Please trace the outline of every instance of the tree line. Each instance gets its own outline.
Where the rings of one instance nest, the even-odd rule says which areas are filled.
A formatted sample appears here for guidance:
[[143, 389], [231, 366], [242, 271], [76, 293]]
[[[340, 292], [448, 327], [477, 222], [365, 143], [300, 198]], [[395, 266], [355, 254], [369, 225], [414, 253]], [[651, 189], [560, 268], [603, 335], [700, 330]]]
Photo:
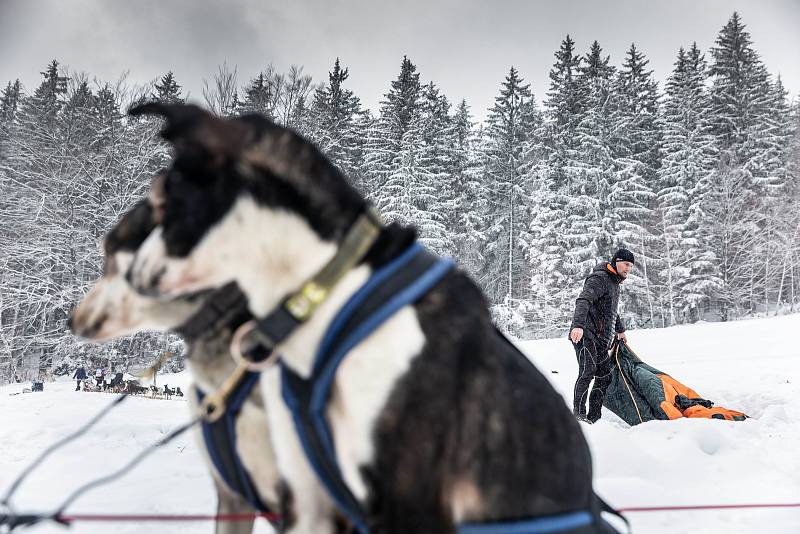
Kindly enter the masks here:
[[[538, 100], [518, 69], [511, 66], [483, 123], [474, 121], [467, 101], [451, 102], [433, 81], [425, 81], [410, 58], [404, 57], [376, 112], [366, 109], [348, 85], [349, 69], [337, 59], [326, 80], [316, 83], [297, 65], [282, 73], [270, 66], [240, 84], [236, 68], [223, 63], [203, 84], [202, 104], [223, 117], [256, 112], [295, 129], [317, 144], [361, 191], [377, 205], [387, 219], [416, 225], [427, 248], [452, 257], [483, 287], [500, 327], [526, 337], [562, 335], [569, 325], [574, 301], [589, 270], [621, 245], [634, 251], [637, 265], [623, 289], [622, 312], [630, 327], [652, 327], [795, 311], [800, 287], [800, 106], [763, 64], [739, 15], [734, 12], [708, 52], [691, 43], [676, 52], [674, 68], [661, 89], [643, 51], [632, 45], [617, 65], [596, 41], [582, 53], [568, 35], [558, 46], [547, 86]], [[183, 102], [182, 88], [171, 71], [145, 87], [92, 80], [86, 74], [68, 73], [55, 59], [44, 69], [40, 85], [28, 93], [18, 80], [7, 84], [0, 97], [0, 382], [17, 372], [59, 374], [79, 360], [104, 358], [122, 365], [145, 360], [164, 350], [181, 350], [178, 338], [145, 334], [101, 347], [83, 344], [66, 332], [65, 318], [101, 270], [100, 239], [127, 208], [143, 194], [152, 173], [169, 162], [169, 150], [158, 138], [158, 120], [125, 116], [128, 106], [144, 101]]]

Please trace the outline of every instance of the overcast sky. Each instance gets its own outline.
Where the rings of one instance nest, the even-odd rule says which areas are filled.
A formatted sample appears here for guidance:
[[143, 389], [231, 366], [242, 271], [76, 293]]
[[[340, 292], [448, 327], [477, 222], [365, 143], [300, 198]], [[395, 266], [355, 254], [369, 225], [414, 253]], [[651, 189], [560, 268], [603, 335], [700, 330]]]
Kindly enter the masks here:
[[193, 98], [200, 101], [203, 77], [209, 79], [224, 60], [237, 66], [241, 86], [271, 62], [281, 72], [293, 64], [303, 65], [316, 82], [325, 80], [337, 55], [350, 70], [349, 87], [373, 110], [396, 77], [404, 54], [416, 64], [424, 82], [434, 81], [454, 103], [465, 97], [477, 119], [482, 119], [498, 93], [500, 84], [513, 64], [530, 83], [539, 103], [547, 91], [548, 73], [561, 40], [569, 32], [582, 54], [596, 38], [617, 66], [632, 42], [647, 55], [658, 79], [662, 82], [670, 72], [678, 48], [696, 42], [706, 52], [734, 10], [738, 10], [771, 74], [780, 74], [793, 95], [800, 93], [800, 0], [554, 0], [549, 2], [528, 0], [395, 0], [225, 0], [0, 0], [0, 84], [18, 78], [32, 91], [42, 79], [39, 73], [54, 57], [70, 69], [113, 82], [126, 70], [132, 82], [148, 82], [170, 69]]

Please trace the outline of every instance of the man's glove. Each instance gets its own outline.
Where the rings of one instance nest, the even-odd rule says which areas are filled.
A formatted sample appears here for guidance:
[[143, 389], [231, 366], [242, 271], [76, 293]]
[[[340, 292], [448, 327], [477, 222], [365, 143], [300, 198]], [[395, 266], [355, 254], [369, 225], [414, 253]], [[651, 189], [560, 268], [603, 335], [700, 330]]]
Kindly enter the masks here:
[[683, 411], [691, 407], [696, 405], [700, 405], [706, 408], [711, 408], [714, 403], [710, 400], [699, 398], [689, 398], [684, 395], [676, 395], [675, 399], [675, 403], [678, 408]]

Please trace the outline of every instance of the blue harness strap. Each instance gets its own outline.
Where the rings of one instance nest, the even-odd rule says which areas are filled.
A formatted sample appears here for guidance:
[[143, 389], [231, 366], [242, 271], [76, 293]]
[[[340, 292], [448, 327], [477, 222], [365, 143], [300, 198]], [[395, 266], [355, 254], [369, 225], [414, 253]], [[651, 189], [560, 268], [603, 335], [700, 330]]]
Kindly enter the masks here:
[[492, 523], [463, 523], [458, 526], [458, 534], [543, 534], [566, 533], [592, 525], [593, 517], [589, 511], [577, 511], [558, 515], [539, 517], [532, 519], [512, 522]]
[[361, 533], [368, 533], [361, 506], [344, 481], [337, 463], [331, 431], [324, 414], [336, 370], [348, 352], [401, 308], [416, 301], [428, 292], [453, 266], [452, 261], [441, 259], [429, 253], [416, 242], [398, 257], [374, 272], [364, 285], [345, 303], [329, 326], [318, 348], [311, 377], [304, 379], [282, 364], [282, 395], [293, 416], [296, 430], [312, 467], [336, 503]]
[[[253, 483], [245, 469], [237, 452], [235, 422], [245, 401], [252, 390], [258, 384], [260, 373], [248, 372], [229, 398], [225, 414], [217, 421], [213, 423], [202, 420], [202, 433], [205, 446], [213, 465], [219, 476], [231, 490], [240, 495], [256, 510], [260, 512], [275, 512], [261, 501]], [[197, 389], [198, 400], [201, 404], [206, 394]]]

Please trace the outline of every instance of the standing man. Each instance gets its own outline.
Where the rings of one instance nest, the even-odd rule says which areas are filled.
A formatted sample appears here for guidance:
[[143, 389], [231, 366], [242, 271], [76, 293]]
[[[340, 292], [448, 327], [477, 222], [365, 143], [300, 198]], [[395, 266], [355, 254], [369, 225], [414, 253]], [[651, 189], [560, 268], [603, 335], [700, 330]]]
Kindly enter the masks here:
[[76, 370], [74, 374], [73, 373], [73, 378], [77, 380], [77, 382], [75, 391], [79, 391], [81, 388], [81, 382], [87, 380], [87, 374], [85, 368], [81, 364]]
[[[580, 420], [593, 423], [600, 419], [604, 394], [611, 381], [611, 359], [609, 352], [615, 333], [617, 338], [626, 342], [625, 329], [618, 314], [619, 286], [627, 277], [634, 264], [634, 254], [626, 249], [619, 249], [614, 255], [610, 262], [602, 263], [595, 267], [585, 281], [583, 289], [577, 300], [569, 337], [576, 351], [579, 367], [579, 371], [574, 390], [574, 414]], [[589, 385], [594, 378], [594, 387], [589, 395]], [[587, 395], [589, 407], [587, 415], [586, 408]]]

